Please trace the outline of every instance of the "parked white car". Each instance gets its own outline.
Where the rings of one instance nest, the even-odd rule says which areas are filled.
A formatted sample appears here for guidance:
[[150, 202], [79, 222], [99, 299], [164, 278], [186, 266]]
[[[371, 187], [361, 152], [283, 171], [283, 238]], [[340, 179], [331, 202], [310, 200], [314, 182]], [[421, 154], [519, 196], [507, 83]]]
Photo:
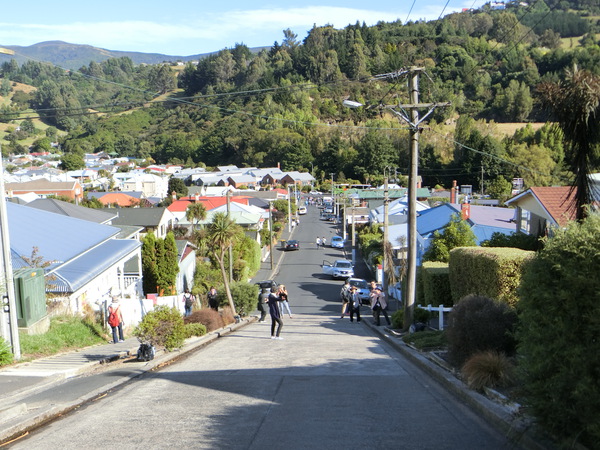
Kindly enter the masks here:
[[344, 243], [345, 243], [344, 239], [340, 236], [334, 236], [331, 238], [331, 242], [330, 244], [332, 248], [344, 248]]
[[348, 278], [353, 277], [354, 273], [353, 266], [351, 262], [345, 259], [336, 260], [332, 265], [329, 261], [323, 261], [322, 267], [322, 271], [324, 275], [329, 275], [333, 278]]
[[360, 299], [362, 304], [368, 304], [370, 297], [370, 291], [368, 282], [364, 279], [356, 278], [348, 278], [346, 281], [352, 286], [357, 287], [358, 291], [358, 295]]

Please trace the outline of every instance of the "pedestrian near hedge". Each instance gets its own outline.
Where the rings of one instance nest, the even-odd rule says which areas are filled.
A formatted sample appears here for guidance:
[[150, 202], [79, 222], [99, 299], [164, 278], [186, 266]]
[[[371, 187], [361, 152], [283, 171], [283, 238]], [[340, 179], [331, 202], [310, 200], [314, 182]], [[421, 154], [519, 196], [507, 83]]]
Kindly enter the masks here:
[[207, 294], [208, 304], [210, 308], [216, 311], [218, 311], [219, 302], [218, 301], [218, 293], [215, 287], [213, 286], [212, 286]]
[[262, 288], [262, 289], [258, 296], [258, 301], [257, 308], [260, 313], [260, 317], [258, 321], [259, 322], [263, 322], [265, 321], [266, 313], [266, 307], [265, 303], [267, 303], [269, 295], [269, 290], [266, 288]]
[[[112, 327], [113, 343], [116, 344], [119, 342], [124, 342], [123, 327], [123, 317], [120, 305], [119, 298], [115, 296], [112, 298], [112, 302], [108, 308], [108, 324]], [[118, 336], [116, 335], [118, 330]], [[117, 341], [117, 337], [119, 338]]]
[[383, 314], [389, 327], [391, 324], [387, 311], [387, 303], [385, 298], [385, 294], [378, 288], [374, 288], [374, 294], [371, 298], [371, 307], [375, 321], [376, 326], [380, 326], [380, 314]]

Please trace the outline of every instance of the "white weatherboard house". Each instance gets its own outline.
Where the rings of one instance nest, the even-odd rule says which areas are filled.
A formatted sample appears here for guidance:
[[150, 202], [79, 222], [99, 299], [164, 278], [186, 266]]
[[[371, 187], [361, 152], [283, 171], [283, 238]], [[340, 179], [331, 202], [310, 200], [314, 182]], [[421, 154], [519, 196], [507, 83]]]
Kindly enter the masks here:
[[53, 301], [60, 301], [64, 309], [72, 313], [84, 313], [87, 304], [94, 310], [100, 310], [103, 301], [109, 299], [109, 294], [119, 294], [122, 298], [123, 311], [126, 324], [134, 324], [141, 320], [140, 292], [141, 280], [141, 243], [135, 239], [118, 239], [117, 235], [121, 232], [120, 228], [7, 202], [7, 211], [12, 262], [13, 270], [31, 267], [27, 260], [31, 258], [33, 251], [37, 248], [37, 256], [43, 259], [45, 275], [48, 281], [46, 289], [47, 294], [53, 294]]

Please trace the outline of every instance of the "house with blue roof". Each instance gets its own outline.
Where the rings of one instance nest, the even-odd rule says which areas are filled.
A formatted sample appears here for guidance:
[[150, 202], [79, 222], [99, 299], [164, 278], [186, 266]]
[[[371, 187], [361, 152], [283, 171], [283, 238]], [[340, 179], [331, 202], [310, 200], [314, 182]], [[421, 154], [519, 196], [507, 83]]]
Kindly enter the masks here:
[[[440, 231], [450, 222], [452, 215], [462, 215], [470, 226], [476, 238], [476, 244], [480, 245], [483, 241], [490, 239], [494, 233], [511, 234], [515, 232], [514, 218], [514, 209], [464, 204], [443, 203], [435, 207], [419, 211], [417, 218], [417, 264], [420, 264], [424, 253], [428, 248], [435, 232]], [[396, 258], [406, 258], [408, 237], [408, 223], [391, 223], [388, 229], [388, 238]], [[470, 210], [467, 218], [466, 215], [465, 209]]]
[[53, 300], [65, 310], [74, 313], [82, 313], [87, 305], [97, 311], [103, 301], [110, 295], [119, 295], [123, 298], [125, 322], [131, 324], [141, 320], [141, 314], [133, 314], [141, 294], [141, 243], [136, 239], [118, 239], [120, 228], [23, 205], [7, 202], [7, 211], [12, 264], [13, 269], [28, 268], [32, 255], [42, 258], [45, 265], [46, 293], [54, 295]]
[[[453, 214], [463, 215], [475, 235], [477, 245], [486, 240], [490, 239], [494, 232], [498, 232], [504, 234], [510, 234], [514, 233], [515, 227], [513, 221], [514, 213], [513, 209], [466, 204], [444, 203], [436, 207], [425, 210], [420, 212], [417, 218], [417, 232], [424, 240], [426, 244], [425, 249], [429, 246], [428, 241], [432, 238], [435, 231], [441, 231], [450, 221]], [[465, 214], [467, 209], [469, 210], [468, 217]]]

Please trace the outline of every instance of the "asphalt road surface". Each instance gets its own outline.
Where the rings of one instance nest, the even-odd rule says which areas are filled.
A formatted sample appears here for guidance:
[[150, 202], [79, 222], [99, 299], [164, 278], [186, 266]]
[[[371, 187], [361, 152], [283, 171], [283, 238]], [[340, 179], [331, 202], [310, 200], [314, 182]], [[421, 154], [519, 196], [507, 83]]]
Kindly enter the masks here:
[[320, 265], [323, 259], [332, 260], [343, 255], [342, 249], [316, 249], [315, 238], [325, 236], [329, 242], [335, 231], [332, 225], [319, 221], [314, 207], [309, 207], [309, 214], [302, 217], [293, 237], [301, 241], [301, 250], [285, 254], [275, 279], [288, 287], [293, 318], [285, 318], [281, 340], [271, 340], [269, 319], [265, 324], [254, 323], [225, 336], [188, 357], [161, 370], [147, 375], [18, 441], [10, 447], [16, 449], [107, 448], [305, 449], [501, 449], [514, 448], [508, 440], [448, 394], [426, 375], [377, 337], [363, 324], [340, 318], [339, 290], [342, 283], [322, 277]]

